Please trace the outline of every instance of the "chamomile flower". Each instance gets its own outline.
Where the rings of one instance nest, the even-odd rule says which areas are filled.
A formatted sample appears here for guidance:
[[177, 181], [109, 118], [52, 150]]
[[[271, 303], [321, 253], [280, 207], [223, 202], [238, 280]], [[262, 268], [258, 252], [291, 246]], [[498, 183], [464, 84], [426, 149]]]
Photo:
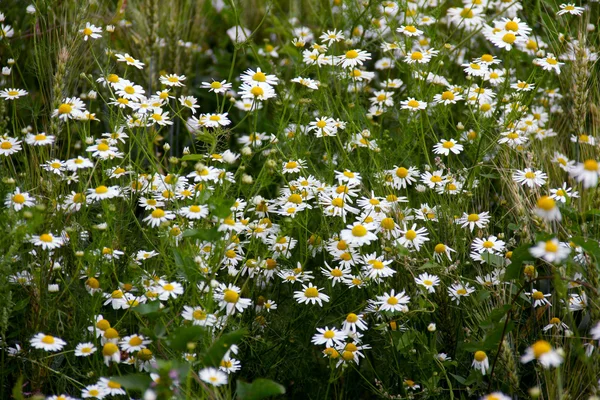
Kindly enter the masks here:
[[119, 345], [123, 351], [130, 353], [136, 352], [146, 348], [148, 344], [150, 344], [152, 340], [147, 339], [142, 335], [135, 334], [133, 335], [123, 337], [119, 343]]
[[12, 208], [16, 211], [20, 211], [22, 209], [26, 207], [31, 207], [35, 205], [35, 198], [26, 192], [21, 192], [20, 188], [17, 187], [14, 192], [7, 194], [4, 203], [7, 208]]
[[161, 75], [160, 80], [161, 84], [171, 87], [180, 87], [184, 86], [183, 81], [187, 80], [185, 75], [183, 75], [171, 74]]
[[219, 301], [219, 306], [221, 309], [226, 311], [227, 315], [234, 314], [236, 311], [241, 313], [252, 304], [252, 300], [248, 298], [242, 298], [240, 288], [231, 284], [229, 285], [221, 284], [216, 290], [214, 296], [217, 301]]
[[472, 367], [477, 370], [481, 371], [482, 375], [486, 375], [487, 370], [490, 368], [489, 361], [487, 354], [483, 351], [479, 350], [474, 353], [474, 359], [473, 357]]
[[569, 246], [564, 246], [555, 238], [549, 240], [545, 241], [540, 241], [534, 246], [529, 249], [531, 255], [537, 258], [541, 258], [548, 262], [553, 263], [559, 263], [568, 257], [571, 251]]
[[534, 210], [535, 214], [544, 219], [548, 221], [561, 221], [562, 217], [559, 209], [556, 204], [555, 200], [551, 197], [547, 196], [542, 196], [536, 201], [536, 206]]
[[96, 399], [102, 399], [107, 396], [107, 393], [103, 388], [96, 384], [92, 384], [94, 385], [89, 385], [84, 388], [81, 395], [83, 399], [87, 398]]
[[27, 95], [28, 93], [26, 90], [13, 88], [8, 88], [6, 89], [0, 90], [0, 97], [6, 100], [14, 100]]
[[566, 203], [567, 199], [574, 198], [579, 198], [579, 192], [575, 191], [570, 187], [568, 187], [566, 182], [564, 182], [561, 188], [550, 189], [550, 198], [551, 198], [562, 203]]
[[229, 125], [231, 122], [228, 117], [227, 118], [228, 113], [224, 113], [220, 114], [219, 113], [213, 114], [208, 113], [202, 115], [198, 121], [198, 125], [207, 127], [208, 128], [216, 128]]
[[312, 338], [311, 342], [316, 345], [321, 345], [323, 344], [327, 347], [332, 347], [335, 345], [342, 345], [347, 337], [347, 333], [344, 331], [340, 331], [335, 328], [330, 328], [327, 327], [323, 328], [317, 328], [317, 332]]
[[536, 65], [540, 66], [543, 70], [548, 71], [552, 71], [559, 75], [561, 72], [560, 68], [564, 63], [558, 61], [556, 57], [552, 53], [548, 53], [542, 58], [537, 58], [532, 62]]
[[461, 225], [461, 227], [466, 228], [468, 227], [471, 232], [473, 231], [476, 226], [481, 229], [483, 229], [486, 227], [490, 220], [489, 212], [483, 212], [481, 213], [470, 213], [472, 214], [463, 213], [462, 217], [457, 220], [457, 224]]
[[175, 299], [184, 293], [184, 289], [182, 285], [178, 282], [174, 281], [170, 282], [160, 280], [157, 285], [154, 289], [159, 296], [158, 297], [161, 301], [165, 301], [169, 299]]
[[338, 65], [340, 65], [344, 68], [354, 68], [358, 65], [362, 65], [366, 61], [371, 59], [371, 54], [363, 50], [357, 49], [353, 49], [346, 52], [346, 53], [339, 57]]
[[441, 138], [441, 141], [437, 143], [434, 147], [433, 152], [436, 154], [441, 154], [447, 156], [452, 152], [454, 154], [460, 154], [464, 148], [462, 144], [458, 144], [455, 139], [446, 140]]
[[57, 337], [43, 333], [39, 333], [29, 340], [32, 347], [43, 350], [47, 351], [52, 352], [60, 351], [66, 345], [65, 341]]
[[313, 304], [318, 303], [322, 308], [323, 302], [329, 302], [329, 297], [323, 293], [321, 293], [321, 289], [315, 286], [311, 283], [309, 283], [308, 286], [302, 284], [302, 291], [294, 291], [294, 297], [300, 304], [309, 303]]
[[427, 102], [417, 100], [411, 97], [410, 96], [407, 100], [401, 101], [401, 108], [404, 109], [408, 110], [412, 112], [418, 112], [418, 111], [426, 109], [427, 106]]
[[184, 310], [181, 315], [186, 321], [191, 321], [193, 325], [202, 326], [211, 326], [215, 325], [216, 321], [216, 317], [212, 314], [207, 313], [203, 308], [198, 306], [196, 307], [184, 306]]
[[390, 293], [385, 293], [381, 296], [376, 296], [377, 300], [375, 303], [379, 305], [379, 310], [382, 311], [396, 312], [398, 311], [403, 312], [407, 312], [408, 310], [407, 304], [409, 303], [410, 297], [406, 295], [404, 291], [402, 291], [396, 294], [393, 288]]
[[562, 364], [563, 360], [563, 356], [559, 352], [552, 348], [552, 345], [548, 342], [544, 340], [537, 340], [534, 344], [527, 348], [526, 352], [521, 358], [521, 363], [527, 363], [535, 359], [545, 368], [547, 369], [552, 367], [556, 367]]
[[569, 329], [568, 325], [560, 320], [559, 318], [555, 317], [553, 317], [545, 327], [544, 325], [543, 331], [546, 332], [549, 330], [555, 329], [559, 332]]
[[198, 220], [203, 219], [208, 215], [209, 211], [208, 206], [202, 205], [192, 205], [190, 206], [183, 207], [177, 212], [181, 215], [190, 220]]
[[176, 216], [173, 212], [159, 208], [155, 208], [147, 217], [142, 220], [152, 227], [158, 227], [163, 223], [176, 218]]
[[132, 57], [127, 53], [124, 54], [115, 54], [116, 58], [117, 58], [117, 62], [124, 62], [128, 65], [133, 66], [138, 69], [142, 70], [145, 64], [137, 60]]
[[475, 290], [469, 283], [464, 284], [460, 283], [454, 283], [447, 289], [449, 297], [453, 300], [459, 305], [461, 298], [470, 296]]
[[321, 268], [322, 274], [332, 281], [332, 286], [335, 286], [336, 283], [341, 282], [348, 277], [352, 270], [348, 266], [341, 265], [340, 267], [331, 268], [327, 262], [324, 262], [325, 266]]
[[435, 291], [435, 287], [439, 285], [440, 283], [440, 279], [436, 275], [432, 275], [427, 273], [423, 273], [419, 275], [420, 276], [413, 278], [415, 279], [415, 283], [422, 286], [430, 293], [434, 293]]
[[375, 253], [363, 256], [363, 262], [364, 264], [362, 270], [363, 275], [368, 277], [378, 282], [383, 278], [387, 278], [392, 276], [397, 272], [388, 266], [392, 264], [393, 260], [385, 260], [383, 256], [379, 256]]
[[216, 387], [222, 386], [227, 384], [228, 378], [226, 373], [218, 369], [212, 367], [208, 367], [200, 370], [198, 375], [200, 379], [204, 382]]
[[583, 163], [579, 163], [570, 169], [569, 174], [578, 182], [582, 183], [584, 188], [589, 188], [594, 187], [598, 185], [598, 181], [600, 174], [600, 163], [593, 159], [586, 159]]
[[399, 231], [403, 235], [395, 241], [400, 245], [405, 247], [409, 249], [413, 249], [419, 251], [421, 246], [426, 242], [430, 240], [428, 236], [427, 228], [422, 227], [418, 229], [416, 224], [413, 224], [411, 228], [407, 229], [406, 225]]
[[102, 28], [89, 23], [90, 22], [86, 22], [86, 26], [78, 32], [84, 36], [84, 41], [87, 41], [89, 37], [90, 38], [93, 39], [97, 39], [103, 36], [99, 34], [102, 33]]
[[542, 306], [547, 306], [545, 305], [551, 306], [551, 304], [548, 300], [547, 298], [552, 296], [550, 295], [552, 294], [545, 294], [542, 292], [532, 288], [532, 292], [526, 292], [525, 294], [531, 298], [533, 305], [534, 309], [535, 308]]
[[582, 15], [582, 13], [586, 10], [582, 7], [579, 7], [574, 4], [576, 3], [564, 3], [559, 6], [561, 8], [560, 9], [556, 14], [559, 16], [567, 14], [578, 16]]
[[14, 138], [6, 136], [0, 136], [0, 154], [7, 157], [18, 152], [22, 149], [21, 144], [22, 142]]
[[364, 315], [362, 314], [349, 313], [346, 317], [343, 323], [342, 328], [343, 331], [349, 333], [355, 333], [359, 330], [362, 331], [366, 331], [368, 328], [367, 324], [364, 320]]
[[445, 254], [448, 259], [448, 260], [452, 261], [451, 254], [449, 253], [455, 252], [457, 251], [442, 243], [438, 243], [434, 248], [434, 257], [436, 261], [440, 262]]
[[63, 238], [59, 236], [54, 236], [52, 233], [48, 232], [40, 235], [31, 235], [30, 242], [36, 246], [40, 247], [44, 250], [52, 250], [56, 249], [60, 247], [65, 243]]
[[368, 245], [373, 241], [377, 240], [377, 236], [372, 232], [375, 231], [376, 227], [373, 223], [362, 223], [358, 221], [353, 224], [347, 226], [347, 229], [342, 230], [340, 236], [342, 240], [351, 245], [359, 247], [364, 245]]

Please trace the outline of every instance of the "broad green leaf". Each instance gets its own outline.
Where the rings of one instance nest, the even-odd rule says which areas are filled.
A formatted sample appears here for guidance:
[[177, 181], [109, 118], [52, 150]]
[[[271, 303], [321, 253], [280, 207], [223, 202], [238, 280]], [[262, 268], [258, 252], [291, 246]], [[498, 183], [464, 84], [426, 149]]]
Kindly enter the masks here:
[[110, 380], [118, 383], [126, 389], [131, 390], [143, 392], [149, 387], [152, 381], [151, 376], [144, 374], [129, 374], [129, 375], [110, 377]]
[[214, 242], [218, 240], [222, 237], [222, 232], [217, 231], [217, 228], [213, 228], [209, 229], [188, 229], [183, 232], [183, 237], [192, 237], [204, 241]]
[[160, 308], [160, 301], [154, 301], [143, 304], [140, 304], [132, 309], [142, 315], [152, 314], [158, 312]]
[[237, 397], [241, 400], [258, 400], [267, 398], [273, 396], [281, 395], [286, 393], [285, 387], [280, 384], [268, 379], [258, 378], [251, 383], [247, 383], [240, 380], [237, 381]]
[[218, 367], [220, 363], [224, 356], [231, 346], [231, 345], [239, 343], [243, 337], [247, 334], [247, 329], [241, 329], [236, 331], [226, 334], [222, 336], [215, 342], [212, 345], [208, 350], [204, 358], [204, 365], [209, 366]]
[[213, 215], [217, 216], [219, 218], [225, 218], [229, 217], [232, 213], [231, 208], [235, 203], [235, 199], [211, 198], [210, 201], [209, 207]]
[[600, 262], [600, 243], [596, 240], [591, 239], [587, 240], [580, 236], [572, 238], [572, 241], [576, 244], [580, 246], [588, 253], [595, 258], [597, 262]]
[[204, 159], [207, 157], [203, 154], [188, 154], [181, 157], [182, 161], [199, 161]]
[[518, 279], [521, 275], [521, 267], [524, 261], [529, 260], [533, 260], [533, 258], [529, 252], [531, 246], [530, 244], [526, 244], [519, 247], [513, 251], [511, 259], [511, 264], [507, 266], [506, 271], [504, 275], [504, 281], [510, 281], [508, 280]]
[[175, 350], [182, 351], [186, 351], [189, 342], [196, 342], [206, 333], [205, 329], [199, 326], [190, 326], [188, 327], [183, 327], [179, 328], [169, 335], [169, 346]]

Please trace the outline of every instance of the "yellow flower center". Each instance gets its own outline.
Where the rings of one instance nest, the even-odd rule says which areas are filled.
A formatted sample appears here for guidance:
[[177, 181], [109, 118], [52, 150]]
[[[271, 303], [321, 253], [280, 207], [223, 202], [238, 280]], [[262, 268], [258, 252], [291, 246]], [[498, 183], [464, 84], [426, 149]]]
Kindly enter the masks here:
[[306, 289], [304, 293], [305, 297], [310, 298], [314, 298], [318, 297], [319, 293], [316, 287], [310, 287]]
[[102, 185], [100, 186], [99, 186], [95, 189], [95, 193], [98, 194], [104, 194], [108, 192], [108, 188], [106, 186]]
[[441, 95], [442, 100], [454, 100], [455, 96], [451, 91], [446, 91], [442, 93], [442, 97]]
[[405, 234], [405, 238], [408, 240], [413, 241], [417, 236], [417, 234], [414, 230], [410, 229], [412, 230], [408, 230]]
[[45, 234], [40, 235], [40, 241], [47, 243], [49, 243], [53, 241], [53, 237], [49, 234], [43, 233]]
[[256, 97], [258, 97], [264, 95], [264, 91], [261, 87], [257, 86], [254, 86], [250, 91], [250, 93]]
[[487, 354], [485, 352], [481, 351], [477, 351], [476, 353], [475, 351], [474, 357], [477, 362], [481, 362], [485, 360], [487, 358]]
[[129, 341], [129, 345], [134, 346], [138, 346], [142, 344], [143, 342], [143, 340], [138, 336], [133, 336]]
[[512, 44], [516, 41], [516, 35], [515, 35], [511, 33], [506, 33], [502, 38], [502, 39], [505, 43]]
[[55, 338], [49, 335], [45, 335], [42, 339], [41, 341], [46, 344], [50, 345], [55, 343]]
[[348, 59], [354, 59], [358, 57], [359, 55], [359, 53], [355, 50], [351, 50], [347, 52], [346, 51], [345, 57]]
[[259, 71], [254, 74], [253, 74], [252, 78], [254, 81], [261, 82], [266, 82], [267, 78], [265, 74], [264, 73]]
[[161, 209], [156, 208], [151, 214], [152, 218], [157, 219], [159, 219], [165, 216], [165, 212]]
[[434, 251], [437, 253], [444, 253], [446, 251], [446, 247], [445, 245], [440, 243], [435, 246]]
[[532, 347], [533, 353], [535, 358], [538, 359], [543, 355], [551, 351], [553, 349], [552, 348], [550, 343], [544, 340], [540, 340], [536, 342], [532, 345]]
[[550, 211], [554, 209], [556, 207], [555, 200], [547, 196], [541, 196], [537, 201], [537, 207], [541, 209], [546, 211]]
[[225, 302], [232, 303], [237, 303], [239, 298], [239, 294], [233, 290], [229, 289], [228, 289], [224, 291], [224, 296], [223, 298]]
[[12, 200], [14, 203], [21, 204], [25, 203], [25, 196], [19, 193], [13, 195]]
[[353, 313], [349, 313], [347, 316], [346, 321], [350, 323], [354, 323], [358, 321], [358, 319], [359, 319], [357, 315]]
[[103, 355], [106, 356], [111, 356], [119, 351], [118, 347], [114, 343], [108, 342], [103, 347]]
[[356, 237], [362, 237], [366, 235], [367, 234], [367, 230], [364, 226], [360, 225], [357, 225], [352, 228], [352, 235]]
[[59, 106], [58, 111], [59, 114], [67, 114], [71, 113], [72, 109], [72, 105], [67, 103], [64, 103]]
[[419, 106], [419, 102], [415, 100], [412, 100], [408, 101], [407, 105], [412, 108], [418, 108]]
[[398, 304], [398, 299], [394, 296], [390, 296], [387, 300], [387, 304], [391, 305], [395, 305]]
[[544, 298], [544, 294], [542, 292], [538, 291], [532, 293], [532, 298], [536, 300], [540, 300]]
[[222, 86], [221, 82], [215, 81], [213, 81], [210, 85], [211, 88], [214, 89], [220, 89]]
[[594, 160], [590, 159], [589, 159], [585, 161], [583, 166], [586, 171], [594, 171], [594, 172], [598, 170], [598, 162]]
[[421, 60], [425, 57], [424, 56], [422, 52], [416, 51], [411, 54], [411, 59], [416, 61]]
[[474, 14], [471, 8], [470, 7], [466, 7], [461, 11], [460, 15], [462, 18], [469, 19], [474, 17]]
[[467, 220], [470, 222], [476, 222], [480, 220], [480, 218], [478, 214], [473, 214], [475, 213], [468, 215]]
[[447, 149], [453, 148], [454, 147], [454, 143], [451, 141], [447, 141], [443, 143], [443, 147]]
[[547, 241], [545, 244], [545, 251], [548, 252], [554, 253], [558, 251], [558, 244], [557, 244], [552, 241]]

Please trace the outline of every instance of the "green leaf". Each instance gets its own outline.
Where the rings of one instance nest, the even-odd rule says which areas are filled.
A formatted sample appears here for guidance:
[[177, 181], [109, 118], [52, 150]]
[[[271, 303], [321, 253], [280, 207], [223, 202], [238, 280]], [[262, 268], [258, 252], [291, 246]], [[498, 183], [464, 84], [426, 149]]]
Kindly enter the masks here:
[[591, 239], [587, 240], [580, 236], [572, 238], [572, 241], [576, 244], [580, 246], [588, 253], [595, 258], [597, 262], [600, 262], [600, 244], [598, 241]]
[[496, 326], [489, 332], [486, 335], [483, 346], [485, 350], [493, 350], [498, 348], [499, 343], [502, 338], [502, 333], [505, 332], [505, 334], [511, 332], [514, 327], [514, 323], [510, 320], [506, 325], [506, 329], [504, 332], [504, 324], [499, 324]]
[[466, 380], [467, 379], [463, 377], [455, 374], [449, 373], [453, 378], [461, 384], [464, 385]]
[[506, 262], [504, 258], [498, 255], [490, 253], [491, 252], [483, 252], [481, 256], [485, 261], [495, 267], [500, 267], [500, 268], [504, 267]]
[[524, 261], [528, 260], [532, 260], [533, 258], [529, 252], [531, 245], [529, 244], [524, 244], [513, 251], [511, 259], [511, 264], [507, 266], [506, 271], [504, 275], [504, 281], [507, 281], [520, 278], [521, 274], [521, 267]]
[[219, 218], [225, 218], [229, 217], [232, 213], [231, 208], [235, 203], [235, 199], [215, 198], [211, 198], [210, 201], [209, 207], [213, 215], [217, 216]]
[[220, 363], [224, 356], [231, 346], [231, 345], [239, 343], [243, 337], [247, 334], [247, 329], [241, 329], [236, 331], [226, 334], [222, 336], [215, 342], [212, 345], [208, 350], [203, 360], [205, 365], [208, 366], [218, 367]]
[[20, 375], [12, 390], [12, 397], [16, 400], [25, 400], [22, 390], [23, 384], [23, 377], [24, 376]]
[[181, 159], [183, 161], [197, 161], [205, 159], [206, 156], [203, 154], [186, 154], [188, 155], [184, 155]]
[[285, 387], [278, 383], [268, 379], [258, 378], [251, 383], [247, 383], [237, 379], [237, 397], [241, 400], [258, 400], [267, 398], [272, 396], [281, 395], [286, 393]]
[[186, 351], [189, 342], [196, 342], [206, 333], [205, 329], [199, 326], [190, 326], [188, 327], [182, 327], [177, 329], [169, 335], [169, 345], [172, 349], [180, 351]]
[[517, 231], [520, 227], [517, 225], [513, 223], [509, 223], [508, 225], [508, 229], [513, 231]]
[[146, 315], [155, 313], [159, 311], [160, 307], [160, 301], [154, 301], [143, 304], [140, 304], [132, 309], [142, 315]]
[[209, 229], [188, 229], [183, 232], [183, 237], [192, 237], [204, 241], [214, 242], [219, 240], [222, 236], [222, 232], [219, 232], [217, 227]]
[[118, 383], [122, 385], [126, 389], [136, 391], [144, 392], [150, 385], [152, 381], [151, 377], [149, 375], [141, 374], [129, 374], [129, 375], [110, 377], [109, 379]]
[[195, 135], [195, 138], [199, 141], [209, 144], [211, 147], [211, 153], [216, 143], [216, 137], [208, 133], [204, 132], [200, 132]]
[[413, 345], [413, 344], [415, 340], [415, 333], [410, 331], [401, 334], [396, 345], [396, 349], [399, 351]]

